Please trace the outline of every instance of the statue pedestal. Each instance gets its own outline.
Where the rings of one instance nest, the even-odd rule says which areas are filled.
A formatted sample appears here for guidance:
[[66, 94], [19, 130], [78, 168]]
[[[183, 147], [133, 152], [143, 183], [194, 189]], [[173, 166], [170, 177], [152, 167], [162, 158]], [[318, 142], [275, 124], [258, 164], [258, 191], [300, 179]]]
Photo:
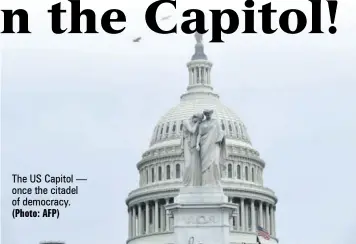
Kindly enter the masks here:
[[[228, 203], [228, 198], [225, 196], [221, 187], [204, 186], [202, 187], [185, 187], [181, 188], [180, 193], [175, 199], [174, 203], [167, 206], [167, 209], [173, 217], [174, 221], [174, 226], [175, 244], [229, 244], [230, 226], [230, 218], [237, 213], [237, 208], [236, 204]], [[193, 238], [195, 242], [191, 242]]]

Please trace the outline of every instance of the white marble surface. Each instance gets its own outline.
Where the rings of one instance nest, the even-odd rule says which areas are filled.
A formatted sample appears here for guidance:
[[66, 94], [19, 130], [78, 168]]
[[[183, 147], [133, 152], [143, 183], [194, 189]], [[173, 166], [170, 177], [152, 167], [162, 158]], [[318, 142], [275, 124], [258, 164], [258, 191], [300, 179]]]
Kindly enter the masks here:
[[175, 198], [175, 203], [167, 206], [167, 209], [171, 214], [174, 220], [174, 229], [175, 243], [179, 244], [184, 243], [188, 243], [190, 238], [194, 237], [194, 244], [228, 244], [230, 241], [230, 219], [236, 210], [236, 205], [228, 203], [227, 198], [220, 187], [203, 186], [205, 187], [184, 187], [180, 189], [180, 194]]
[[175, 199], [175, 203], [180, 204], [200, 204], [207, 203], [211, 204], [216, 203], [227, 203], [228, 201], [228, 197], [223, 193], [223, 189], [221, 187], [203, 186], [201, 187], [184, 187], [180, 188], [180, 192], [179, 194]]

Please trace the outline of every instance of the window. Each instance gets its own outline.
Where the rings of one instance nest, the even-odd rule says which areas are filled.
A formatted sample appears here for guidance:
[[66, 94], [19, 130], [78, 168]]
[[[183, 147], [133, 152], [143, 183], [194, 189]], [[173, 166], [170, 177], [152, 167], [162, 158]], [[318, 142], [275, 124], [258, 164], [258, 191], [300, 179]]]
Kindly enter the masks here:
[[169, 180], [170, 178], [170, 165], [167, 165], [166, 168], [166, 179]]
[[251, 178], [252, 182], [255, 182], [255, 175], [254, 168], [252, 168], [252, 180]]
[[163, 124], [160, 132], [161, 136], [163, 133]]
[[228, 178], [232, 178], [232, 166], [230, 163], [228, 166]]
[[229, 131], [232, 132], [232, 127], [230, 121], [229, 124]]
[[181, 176], [180, 168], [180, 164], [176, 164], [176, 177], [178, 180]]
[[146, 180], [146, 184], [150, 183], [149, 182], [149, 180], [148, 169], [146, 169], [146, 178], [145, 176]]
[[239, 165], [237, 165], [237, 178], [240, 179], [241, 179], [241, 166]]
[[180, 131], [184, 130], [183, 129], [183, 123], [181, 123], [180, 127]]
[[249, 181], [247, 180], [249, 180], [248, 173], [248, 168], [246, 165], [245, 170], [245, 180]]
[[167, 134], [169, 131], [169, 124], [167, 124], [166, 131]]
[[162, 168], [160, 165], [158, 168], [158, 180], [161, 181], [162, 179]]
[[221, 126], [222, 130], [225, 130], [225, 126], [222, 120], [221, 122]]
[[155, 180], [155, 175], [154, 168], [152, 168], [151, 171], [151, 182], [153, 183]]
[[174, 123], [172, 131], [175, 132], [176, 130], [176, 125]]

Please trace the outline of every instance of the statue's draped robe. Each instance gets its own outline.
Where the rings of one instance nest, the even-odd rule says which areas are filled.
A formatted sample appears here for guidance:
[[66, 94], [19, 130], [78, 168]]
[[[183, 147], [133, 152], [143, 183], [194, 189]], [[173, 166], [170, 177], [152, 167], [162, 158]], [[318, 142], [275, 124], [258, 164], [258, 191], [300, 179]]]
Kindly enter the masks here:
[[202, 182], [201, 173], [201, 164], [200, 160], [199, 153], [196, 149], [197, 135], [198, 132], [197, 125], [195, 125], [189, 120], [183, 122], [183, 130], [182, 145], [184, 153], [185, 167], [183, 177], [183, 184], [186, 186], [201, 186]]
[[226, 157], [226, 152], [225, 135], [220, 126], [217, 120], [213, 119], [209, 120], [206, 120], [201, 123], [199, 127], [200, 141], [200, 156], [202, 167], [202, 185], [220, 185], [221, 177], [221, 169], [224, 164], [224, 160]]

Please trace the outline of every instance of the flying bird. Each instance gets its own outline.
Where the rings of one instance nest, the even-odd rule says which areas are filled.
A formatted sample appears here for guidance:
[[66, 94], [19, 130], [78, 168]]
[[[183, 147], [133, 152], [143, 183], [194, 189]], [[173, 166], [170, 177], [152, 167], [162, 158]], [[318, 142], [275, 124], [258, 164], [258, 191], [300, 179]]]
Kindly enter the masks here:
[[133, 38], [133, 42], [138, 42], [143, 38], [139, 37], [134, 39]]
[[162, 21], [167, 20], [171, 18], [171, 15], [167, 16], [161, 18]]

